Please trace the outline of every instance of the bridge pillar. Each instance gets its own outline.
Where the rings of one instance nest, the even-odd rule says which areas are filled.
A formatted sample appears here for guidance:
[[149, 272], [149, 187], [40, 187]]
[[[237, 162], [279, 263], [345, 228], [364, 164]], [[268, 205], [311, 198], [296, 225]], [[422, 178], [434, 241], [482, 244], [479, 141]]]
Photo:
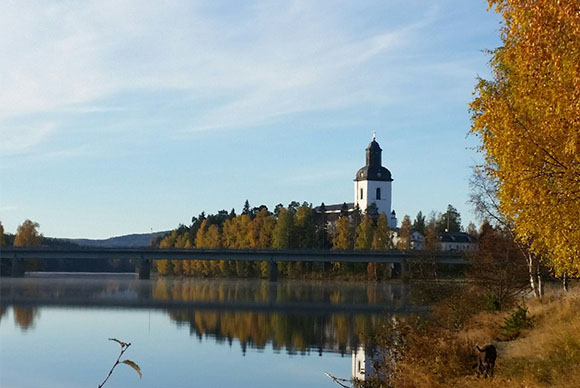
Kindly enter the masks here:
[[11, 277], [24, 277], [25, 273], [25, 264], [23, 259], [19, 258], [13, 258], [11, 261]]
[[278, 282], [274, 281], [270, 281], [268, 285], [268, 303], [270, 304], [274, 304], [277, 302], [278, 290]]
[[269, 281], [276, 282], [278, 279], [278, 267], [277, 262], [272, 259], [268, 262], [268, 275]]
[[408, 260], [403, 260], [401, 263], [401, 278], [403, 281], [404, 282], [409, 282], [410, 280], [409, 275], [410, 277], [410, 267], [408, 262], [406, 261]]
[[139, 272], [138, 270], [139, 277], [137, 277], [141, 280], [149, 280], [150, 278], [151, 266], [151, 260], [149, 259], [141, 258], [139, 261]]

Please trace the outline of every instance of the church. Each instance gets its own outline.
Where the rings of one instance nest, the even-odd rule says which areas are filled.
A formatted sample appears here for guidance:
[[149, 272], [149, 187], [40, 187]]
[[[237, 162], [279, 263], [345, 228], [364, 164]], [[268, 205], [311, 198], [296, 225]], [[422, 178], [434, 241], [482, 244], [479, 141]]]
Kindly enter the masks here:
[[364, 166], [357, 171], [354, 180], [354, 201], [350, 203], [322, 206], [316, 208], [317, 212], [321, 213], [323, 212], [329, 216], [329, 220], [336, 219], [342, 214], [346, 213], [351, 214], [357, 206], [363, 214], [371, 204], [375, 205], [379, 214], [384, 213], [387, 217], [389, 227], [396, 228], [397, 224], [396, 213], [391, 207], [392, 197], [392, 185], [393, 179], [390, 171], [382, 165], [382, 150], [378, 143], [374, 131], [372, 140], [366, 149], [366, 162]]

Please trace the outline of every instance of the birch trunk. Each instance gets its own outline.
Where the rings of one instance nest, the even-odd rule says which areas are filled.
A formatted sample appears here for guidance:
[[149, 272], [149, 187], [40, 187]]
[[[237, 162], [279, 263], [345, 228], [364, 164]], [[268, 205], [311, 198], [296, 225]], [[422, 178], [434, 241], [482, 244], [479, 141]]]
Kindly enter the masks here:
[[563, 276], [562, 277], [562, 284], [565, 291], [568, 292], [569, 290], [569, 281], [567, 272], [564, 272]]
[[541, 296], [539, 284], [541, 280], [538, 274], [538, 265], [533, 254], [528, 252], [528, 268], [530, 284], [532, 290], [535, 298], [541, 298]]
[[543, 275], [544, 271], [542, 270], [541, 265], [538, 265], [537, 268], [537, 281], [540, 297], [541, 299], [544, 295], [544, 282]]

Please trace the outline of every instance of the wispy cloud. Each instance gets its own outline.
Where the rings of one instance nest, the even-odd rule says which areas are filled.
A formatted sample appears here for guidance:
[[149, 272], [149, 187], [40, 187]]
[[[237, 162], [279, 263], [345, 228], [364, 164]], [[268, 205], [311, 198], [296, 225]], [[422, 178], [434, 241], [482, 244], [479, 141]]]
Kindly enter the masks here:
[[0, 155], [12, 155], [22, 153], [34, 147], [44, 141], [55, 129], [55, 125], [51, 123], [35, 126], [16, 126], [0, 125], [0, 137], [2, 140], [0, 143]]
[[11, 212], [15, 211], [19, 208], [17, 206], [11, 205], [2, 205], [4, 206], [0, 206], [0, 213]]
[[[411, 44], [418, 32], [434, 19], [434, 7], [403, 25], [384, 26], [369, 33], [346, 28], [351, 17], [349, 6], [327, 8], [327, 4], [301, 1], [280, 1], [273, 4], [239, 4], [234, 7], [230, 3], [177, 1], [170, 4], [132, 0], [118, 1], [93, 0], [81, 2], [10, 2], [3, 4], [0, 19], [4, 32], [0, 38], [0, 51], [7, 53], [0, 65], [0, 128], [7, 119], [25, 121], [28, 116], [67, 111], [71, 115], [110, 110], [107, 98], [126, 92], [181, 90], [203, 103], [188, 119], [190, 131], [249, 126], [293, 113], [324, 109], [335, 109], [369, 100], [384, 101], [385, 87], [397, 76], [377, 70]], [[10, 149], [17, 153], [39, 143], [49, 134], [45, 129], [32, 129], [27, 133], [13, 133]], [[124, 110], [116, 101], [115, 109]]]

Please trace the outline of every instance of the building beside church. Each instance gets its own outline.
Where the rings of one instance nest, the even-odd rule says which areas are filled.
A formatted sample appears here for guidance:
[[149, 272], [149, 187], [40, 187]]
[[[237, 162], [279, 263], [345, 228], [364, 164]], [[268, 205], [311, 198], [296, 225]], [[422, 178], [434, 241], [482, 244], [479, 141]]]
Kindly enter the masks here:
[[463, 232], [447, 232], [439, 236], [440, 247], [441, 251], [450, 251], [469, 252], [476, 251], [478, 248], [477, 239], [467, 233]]
[[330, 220], [336, 219], [342, 214], [350, 214], [357, 206], [363, 214], [372, 203], [376, 207], [378, 214], [384, 213], [387, 217], [388, 223], [391, 228], [396, 228], [397, 224], [396, 213], [391, 207], [392, 203], [392, 185], [393, 179], [390, 171], [382, 165], [382, 150], [375, 138], [374, 132], [373, 137], [366, 150], [366, 162], [364, 166], [357, 171], [354, 180], [354, 201], [350, 203], [338, 204], [316, 207], [317, 212], [323, 212], [328, 215]]

